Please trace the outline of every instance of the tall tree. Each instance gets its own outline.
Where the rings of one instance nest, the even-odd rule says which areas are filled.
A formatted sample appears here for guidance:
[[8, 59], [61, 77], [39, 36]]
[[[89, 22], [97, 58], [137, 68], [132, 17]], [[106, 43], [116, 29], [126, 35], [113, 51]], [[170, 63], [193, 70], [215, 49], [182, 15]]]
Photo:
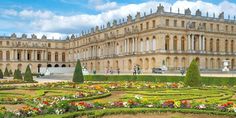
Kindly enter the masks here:
[[24, 81], [29, 82], [34, 82], [33, 79], [32, 73], [29, 65], [28, 65], [24, 74]]
[[81, 65], [80, 60], [77, 60], [77, 62], [73, 76], [73, 82], [78, 83], [83, 83], [84, 82], [84, 78]]
[[198, 66], [198, 65], [195, 59], [193, 60], [192, 61], [189, 68], [188, 68], [186, 76], [185, 75], [185, 79], [184, 81], [186, 86], [194, 87], [198, 87], [202, 85], [201, 84], [200, 78], [201, 80], [200, 72]]

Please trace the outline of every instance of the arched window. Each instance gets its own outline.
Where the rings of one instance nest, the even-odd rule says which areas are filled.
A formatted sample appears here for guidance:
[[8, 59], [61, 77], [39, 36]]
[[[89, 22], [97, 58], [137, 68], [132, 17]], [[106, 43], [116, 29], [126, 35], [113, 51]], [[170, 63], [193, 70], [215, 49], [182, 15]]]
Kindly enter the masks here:
[[147, 38], [146, 41], [146, 51], [149, 51], [150, 47], [149, 46], [149, 38]]
[[176, 52], [177, 48], [177, 36], [176, 37], [175, 35], [173, 44], [173, 48]]
[[228, 52], [228, 40], [225, 40], [225, 52]]
[[185, 38], [183, 36], [181, 39], [181, 51], [184, 51], [185, 49]]
[[58, 52], [55, 52], [55, 60], [57, 63], [58, 59]]
[[170, 37], [167, 35], [165, 38], [165, 50], [169, 50], [169, 43]]
[[153, 51], [156, 50], [156, 40], [155, 36], [153, 36], [152, 45], [152, 49]]
[[48, 61], [51, 61], [51, 52], [48, 52]]
[[210, 39], [210, 50], [212, 53], [213, 49], [213, 39]]
[[6, 51], [6, 60], [10, 60], [10, 52], [8, 51]]
[[219, 47], [220, 42], [219, 44], [219, 39], [217, 39], [216, 46], [216, 51], [219, 52], [219, 49], [220, 45]]
[[1, 50], [0, 52], [0, 60], [4, 59], [3, 58], [3, 54]]
[[234, 40], [231, 40], [231, 53], [235, 52], [234, 51]]
[[62, 55], [62, 62], [65, 62], [66, 58], [65, 60], [66, 56], [65, 58], [65, 52], [63, 52]]
[[140, 46], [141, 50], [139, 51], [143, 52], [143, 39], [141, 39], [140, 42]]

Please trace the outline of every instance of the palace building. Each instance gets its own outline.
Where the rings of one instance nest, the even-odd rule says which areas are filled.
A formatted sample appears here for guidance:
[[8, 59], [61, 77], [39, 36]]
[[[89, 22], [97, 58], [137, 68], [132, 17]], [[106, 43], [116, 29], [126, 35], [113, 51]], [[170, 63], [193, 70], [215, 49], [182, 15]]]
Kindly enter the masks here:
[[6, 67], [13, 70], [17, 68], [24, 69], [29, 64], [30, 64], [34, 72], [38, 72], [40, 67], [74, 67], [77, 59], [79, 58], [84, 66], [91, 72], [95, 70], [98, 72], [104, 72], [107, 70], [112, 70], [116, 71], [118, 69], [122, 72], [132, 72], [135, 65], [139, 65], [144, 73], [150, 73], [154, 67], [160, 67], [164, 65], [170, 70], [177, 70], [181, 68], [187, 68], [192, 60], [196, 59], [199, 64], [200, 69], [211, 71], [220, 71], [223, 67], [222, 60], [230, 60], [230, 70], [236, 69], [235, 65], [236, 53], [236, 20], [229, 19], [224, 19], [224, 11], [217, 16], [210, 17], [207, 12], [203, 17], [201, 10], [197, 10], [195, 13], [191, 13], [190, 9], [186, 9], [183, 14], [164, 11], [164, 7], [159, 4], [157, 11], [142, 15], [138, 12], [133, 19], [132, 15], [127, 16], [127, 20], [114, 20], [112, 23], [108, 22], [106, 26], [92, 28], [90, 32], [84, 33], [79, 37], [72, 36], [66, 40], [48, 40], [46, 36], [44, 36], [39, 40], [34, 34], [31, 38], [25, 38], [28, 37], [24, 34], [19, 39], [14, 33], [9, 37], [0, 37], [0, 43], [1, 47], [0, 56], [0, 68], [3, 69]]

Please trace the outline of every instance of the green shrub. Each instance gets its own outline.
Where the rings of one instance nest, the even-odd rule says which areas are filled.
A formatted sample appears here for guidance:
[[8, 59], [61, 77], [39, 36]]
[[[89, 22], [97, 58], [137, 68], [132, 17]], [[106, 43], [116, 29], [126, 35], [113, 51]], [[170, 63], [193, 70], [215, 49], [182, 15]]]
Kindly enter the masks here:
[[33, 78], [30, 67], [28, 66], [30, 65], [28, 65], [24, 74], [24, 81], [29, 82], [34, 82], [33, 79]]
[[9, 75], [12, 76], [12, 73], [13, 75], [11, 68], [9, 71]]
[[186, 86], [197, 87], [201, 86], [200, 77], [201, 79], [200, 72], [198, 66], [198, 65], [195, 59], [193, 60], [192, 61], [189, 68], [188, 67], [187, 73], [185, 77], [184, 82]]
[[3, 79], [3, 73], [1, 69], [0, 70], [0, 78]]
[[10, 77], [10, 75], [7, 67], [6, 66], [4, 73], [5, 78], [6, 77]]
[[84, 81], [84, 77], [82, 72], [82, 68], [81, 65], [80, 60], [77, 60], [77, 62], [74, 73], [73, 78], [73, 82], [78, 83], [83, 83]]
[[22, 76], [21, 71], [18, 69], [16, 69], [14, 73], [14, 75], [13, 79], [17, 79], [22, 80], [23, 79]]

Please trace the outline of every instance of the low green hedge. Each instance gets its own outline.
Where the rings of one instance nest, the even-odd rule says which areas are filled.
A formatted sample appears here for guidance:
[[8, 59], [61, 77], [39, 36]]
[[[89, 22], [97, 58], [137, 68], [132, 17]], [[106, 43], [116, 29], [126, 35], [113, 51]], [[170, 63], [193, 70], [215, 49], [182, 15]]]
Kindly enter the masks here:
[[[156, 82], [182, 82], [184, 81], [184, 77], [182, 76], [165, 76], [147, 75], [135, 75], [137, 76], [131, 75], [86, 75], [85, 78], [86, 81], [139, 81]], [[227, 86], [231, 86], [236, 85], [236, 77], [201, 77], [201, 81], [204, 85], [208, 85]]]

